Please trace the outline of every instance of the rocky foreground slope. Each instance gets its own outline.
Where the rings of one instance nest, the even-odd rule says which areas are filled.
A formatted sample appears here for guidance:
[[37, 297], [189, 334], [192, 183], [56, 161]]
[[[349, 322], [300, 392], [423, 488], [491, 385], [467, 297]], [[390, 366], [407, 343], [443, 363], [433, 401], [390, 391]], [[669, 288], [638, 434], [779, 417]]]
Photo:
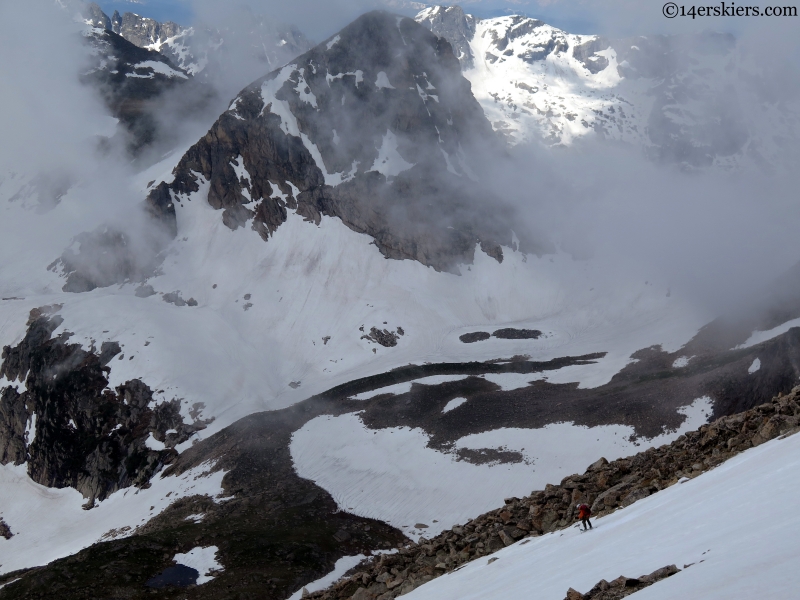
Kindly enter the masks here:
[[588, 503], [597, 517], [624, 507], [679, 482], [684, 478], [693, 478], [743, 451], [779, 436], [790, 435], [800, 430], [800, 385], [788, 393], [745, 412], [721, 418], [681, 437], [671, 444], [647, 450], [634, 456], [609, 462], [602, 458], [589, 466], [585, 473], [568, 476], [559, 485], [551, 485], [524, 498], [507, 498], [504, 506], [444, 532], [434, 538], [400, 548], [398, 554], [381, 556], [357, 567], [345, 578], [327, 590], [307, 595], [316, 599], [386, 600], [400, 596], [468, 562], [487, 555], [527, 537], [542, 535], [572, 525], [576, 520], [576, 503]]

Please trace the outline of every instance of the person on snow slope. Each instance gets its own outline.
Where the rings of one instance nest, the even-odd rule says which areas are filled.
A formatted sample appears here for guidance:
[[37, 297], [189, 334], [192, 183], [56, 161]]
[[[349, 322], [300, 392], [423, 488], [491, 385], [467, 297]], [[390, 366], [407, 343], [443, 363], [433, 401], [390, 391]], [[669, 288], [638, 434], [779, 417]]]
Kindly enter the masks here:
[[578, 519], [582, 522], [583, 526], [583, 530], [586, 531], [588, 526], [588, 530], [593, 528], [589, 518], [592, 514], [590, 508], [587, 504], [577, 504], [578, 514]]

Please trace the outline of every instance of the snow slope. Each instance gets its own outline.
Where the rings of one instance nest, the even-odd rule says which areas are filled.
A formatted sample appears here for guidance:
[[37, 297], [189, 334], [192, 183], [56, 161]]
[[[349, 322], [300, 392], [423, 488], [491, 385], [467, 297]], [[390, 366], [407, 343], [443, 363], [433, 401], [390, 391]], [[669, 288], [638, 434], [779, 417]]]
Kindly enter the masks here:
[[17, 466], [0, 464], [0, 515], [14, 534], [11, 539], [0, 542], [0, 574], [40, 565], [75, 553], [96, 542], [128, 536], [179, 498], [206, 494], [219, 500], [222, 490], [221, 483], [226, 471], [210, 472], [212, 464], [203, 464], [176, 477], [154, 476], [148, 489], [129, 488], [116, 492], [91, 510], [81, 509], [87, 500], [73, 488], [55, 489], [36, 484], [28, 477], [26, 465]]
[[583, 534], [574, 528], [523, 541], [495, 553], [491, 564], [483, 557], [408, 594], [409, 600], [461, 600], [495, 598], [536, 598], [540, 600], [563, 600], [569, 586], [585, 594], [601, 579], [609, 581], [621, 575], [637, 577], [674, 563], [683, 571], [637, 593], [637, 600], [671, 600], [677, 598], [702, 598], [709, 600], [794, 599], [800, 579], [796, 566], [800, 556], [795, 533], [800, 525], [800, 514], [793, 509], [800, 487], [800, 435], [773, 441], [746, 452], [684, 484], [675, 485], [608, 516], [595, 520], [595, 531]]
[[633, 429], [623, 426], [580, 427], [570, 423], [556, 423], [540, 429], [499, 429], [462, 437], [453, 448], [494, 448], [521, 452], [524, 461], [513, 464], [474, 464], [457, 460], [456, 456], [427, 447], [429, 437], [423, 430], [401, 427], [373, 430], [367, 429], [356, 414], [317, 417], [295, 433], [290, 448], [297, 472], [300, 476], [314, 481], [330, 493], [342, 510], [389, 523], [413, 538], [423, 535], [430, 537], [502, 504], [505, 497], [523, 496], [583, 469], [588, 461], [600, 456], [612, 460], [667, 443], [707, 422], [711, 409], [710, 398], [701, 398], [682, 411], [687, 417], [679, 429], [654, 438], [631, 441]]
[[[137, 376], [169, 399], [177, 397], [206, 404], [201, 418], [217, 419], [200, 435], [205, 438], [251, 412], [282, 408], [339, 384], [411, 363], [485, 360], [528, 354], [534, 361], [595, 352], [609, 352], [595, 364], [568, 368], [547, 375], [550, 381], [575, 381], [586, 387], [601, 386], [628, 363], [631, 352], [659, 343], [672, 352], [688, 341], [707, 318], [672, 294], [650, 273], [624, 272], [603, 260], [577, 261], [564, 254], [535, 257], [507, 248], [502, 265], [477, 249], [475, 264], [462, 268], [462, 275], [438, 272], [416, 262], [384, 259], [367, 235], [355, 233], [335, 218], [323, 217], [319, 227], [292, 213], [266, 244], [249, 226], [231, 232], [205, 200], [206, 187], [176, 205], [179, 233], [159, 274], [147, 281], [159, 293], [179, 292], [184, 299], [194, 298], [199, 306], [176, 306], [163, 301], [160, 295], [138, 298], [131, 284], [74, 294], [59, 291], [64, 280], [46, 269], [75, 235], [101, 223], [104, 216], [81, 202], [81, 189], [72, 190], [53, 211], [40, 215], [0, 195], [6, 209], [0, 227], [0, 297], [17, 299], [0, 301], [0, 343], [13, 346], [23, 337], [28, 310], [45, 304], [63, 303], [61, 331], [73, 332], [71, 342], [90, 347], [92, 341], [117, 340], [126, 356], [111, 363], [111, 387]], [[536, 328], [547, 334], [536, 340], [491, 339], [467, 345], [458, 340], [463, 333], [502, 326]], [[397, 347], [385, 348], [363, 338], [361, 327], [404, 328]], [[169, 159], [139, 176], [140, 190], [152, 179], [169, 179]], [[31, 243], [20, 244], [20, 231]]]

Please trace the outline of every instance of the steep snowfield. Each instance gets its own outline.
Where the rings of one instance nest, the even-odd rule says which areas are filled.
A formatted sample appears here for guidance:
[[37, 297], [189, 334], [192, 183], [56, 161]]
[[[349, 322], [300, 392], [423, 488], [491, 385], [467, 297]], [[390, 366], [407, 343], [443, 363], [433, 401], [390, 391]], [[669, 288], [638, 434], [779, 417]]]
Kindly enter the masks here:
[[701, 397], [683, 411], [687, 418], [679, 429], [654, 438], [632, 441], [633, 428], [622, 426], [581, 427], [570, 423], [556, 423], [540, 429], [499, 429], [467, 436], [457, 441], [454, 448], [493, 448], [521, 452], [525, 460], [515, 464], [472, 464], [428, 447], [429, 436], [422, 430], [403, 427], [375, 430], [367, 429], [356, 414], [317, 417], [294, 434], [290, 449], [298, 474], [314, 481], [330, 493], [342, 509], [355, 514], [384, 521], [400, 529], [414, 540], [421, 535], [429, 537], [502, 504], [505, 497], [526, 495], [584, 468], [590, 457], [604, 456], [610, 460], [633, 454], [647, 447], [663, 445], [707, 422], [711, 409], [710, 399]]
[[601, 578], [610, 581], [620, 575], [637, 577], [673, 563], [683, 571], [636, 593], [638, 600], [673, 600], [677, 598], [700, 598], [711, 600], [787, 599], [796, 597], [800, 576], [796, 567], [800, 554], [796, 539], [800, 515], [794, 508], [800, 488], [800, 434], [781, 440], [774, 440], [742, 454], [691, 481], [668, 488], [611, 515], [595, 520], [595, 530], [584, 534], [573, 528], [522, 541], [493, 554], [491, 564], [483, 557], [406, 595], [409, 600], [461, 600], [495, 598], [535, 598], [539, 600], [563, 600], [569, 587], [586, 594]]
[[25, 465], [16, 466], [0, 464], [0, 514], [12, 531], [13, 537], [0, 543], [0, 573], [36, 566], [73, 554], [94, 543], [129, 535], [139, 526], [158, 514], [177, 499], [200, 494], [218, 498], [222, 493], [221, 484], [225, 471], [209, 472], [213, 465], [203, 464], [177, 477], [154, 476], [148, 489], [129, 488], [115, 493], [91, 510], [83, 510], [82, 505], [87, 501], [73, 488], [56, 489], [44, 487], [30, 480]]

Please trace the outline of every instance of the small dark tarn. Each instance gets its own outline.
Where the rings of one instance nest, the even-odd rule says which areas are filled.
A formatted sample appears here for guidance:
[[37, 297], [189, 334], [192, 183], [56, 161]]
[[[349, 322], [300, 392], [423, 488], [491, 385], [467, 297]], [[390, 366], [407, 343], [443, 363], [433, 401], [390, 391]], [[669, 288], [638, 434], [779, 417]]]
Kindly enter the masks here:
[[151, 588], [180, 587], [186, 587], [196, 584], [199, 574], [197, 570], [181, 564], [166, 569], [160, 574], [152, 578], [145, 583], [146, 586]]
[[492, 335], [487, 332], [478, 331], [480, 332], [475, 332], [464, 334], [459, 337], [460, 341], [464, 343], [472, 343], [489, 339]]
[[542, 334], [542, 332], [538, 330], [503, 328], [495, 331], [492, 335], [497, 338], [504, 339], [538, 339]]

